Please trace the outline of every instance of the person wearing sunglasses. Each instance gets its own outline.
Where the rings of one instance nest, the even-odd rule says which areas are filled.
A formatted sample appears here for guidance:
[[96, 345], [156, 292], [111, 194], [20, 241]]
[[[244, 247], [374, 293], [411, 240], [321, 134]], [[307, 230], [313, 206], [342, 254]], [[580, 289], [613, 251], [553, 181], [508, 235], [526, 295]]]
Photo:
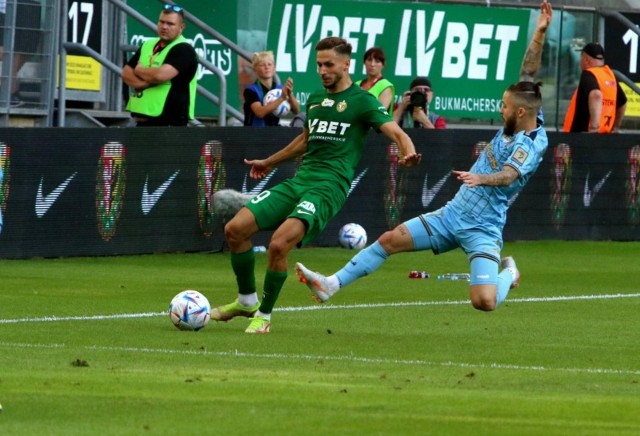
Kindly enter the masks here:
[[190, 120], [195, 118], [195, 101], [197, 82], [196, 75], [198, 64], [197, 54], [192, 46], [182, 34], [185, 27], [183, 7], [174, 5], [166, 5], [160, 14], [157, 25], [158, 37], [145, 41], [124, 68], [122, 74], [122, 79], [131, 89], [127, 110], [131, 112], [137, 126], [186, 126]]

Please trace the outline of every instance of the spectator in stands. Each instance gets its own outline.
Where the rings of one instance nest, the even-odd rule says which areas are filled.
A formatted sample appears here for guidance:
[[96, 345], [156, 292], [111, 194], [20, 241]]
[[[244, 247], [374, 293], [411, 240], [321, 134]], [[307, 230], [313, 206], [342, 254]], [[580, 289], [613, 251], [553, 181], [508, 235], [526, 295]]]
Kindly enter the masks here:
[[[30, 0], [22, 0], [17, 3], [16, 18], [14, 33], [13, 56], [11, 68], [11, 78], [10, 105], [15, 107], [24, 103], [19, 97], [19, 92], [20, 84], [18, 78], [18, 73], [26, 63], [30, 57], [36, 53], [40, 37], [41, 15], [41, 6], [38, 1]], [[6, 15], [6, 0], [0, 0], [0, 46], [3, 48], [0, 51], [0, 60], [4, 60], [4, 35]]]
[[366, 51], [363, 58], [363, 62], [366, 68], [367, 76], [363, 79], [356, 82], [356, 84], [376, 97], [387, 110], [389, 114], [393, 113], [395, 98], [395, 88], [393, 84], [382, 76], [382, 71], [386, 63], [386, 58], [382, 49], [378, 47], [373, 47]]
[[[274, 76], [276, 72], [275, 61], [272, 51], [263, 51], [254, 54], [252, 60], [253, 69], [257, 77], [256, 82], [245, 89], [243, 94], [244, 100], [244, 125], [257, 127], [266, 126], [280, 126], [280, 118], [272, 113], [274, 112], [282, 102], [287, 101], [290, 106], [290, 111], [294, 114], [300, 113], [300, 106], [293, 92], [293, 80], [289, 77], [284, 85], [275, 83]], [[266, 104], [264, 102], [264, 96], [273, 89], [282, 89], [280, 97]]]
[[132, 90], [127, 108], [131, 112], [137, 126], [186, 126], [190, 120], [195, 118], [195, 101], [197, 82], [196, 75], [198, 62], [195, 50], [182, 35], [185, 26], [183, 9], [178, 6], [166, 4], [161, 12], [157, 26], [159, 36], [146, 41], [135, 54], [123, 69], [122, 76], [124, 81]]
[[430, 129], [442, 129], [446, 128], [446, 123], [444, 118], [430, 111], [429, 107], [434, 95], [431, 83], [429, 79], [425, 77], [417, 77], [410, 83], [410, 90], [405, 92], [396, 110], [393, 114], [394, 119], [401, 127], [406, 128], [418, 127]]
[[578, 87], [573, 95], [565, 117], [563, 131], [568, 132], [610, 133], [618, 131], [625, 113], [627, 100], [611, 69], [605, 63], [605, 53], [603, 47], [596, 41], [583, 46], [580, 63], [582, 71]]

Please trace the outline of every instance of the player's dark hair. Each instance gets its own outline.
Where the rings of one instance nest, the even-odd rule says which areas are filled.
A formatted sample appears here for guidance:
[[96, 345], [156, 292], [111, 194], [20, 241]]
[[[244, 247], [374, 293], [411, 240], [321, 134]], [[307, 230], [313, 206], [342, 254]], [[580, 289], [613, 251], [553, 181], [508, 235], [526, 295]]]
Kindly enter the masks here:
[[509, 92], [516, 101], [516, 105], [525, 107], [536, 112], [541, 107], [542, 101], [542, 97], [541, 92], [542, 82], [521, 81], [508, 87], [506, 91]]
[[363, 57], [363, 62], [371, 58], [376, 60], [380, 62], [384, 65], [386, 64], [386, 58], [383, 50], [379, 47], [373, 47], [368, 49], [365, 53]]
[[352, 46], [345, 39], [338, 37], [331, 36], [333, 37], [327, 37], [321, 40], [317, 43], [315, 47], [316, 51], [327, 50], [332, 49], [337, 53], [342, 55], [351, 56], [352, 50]]

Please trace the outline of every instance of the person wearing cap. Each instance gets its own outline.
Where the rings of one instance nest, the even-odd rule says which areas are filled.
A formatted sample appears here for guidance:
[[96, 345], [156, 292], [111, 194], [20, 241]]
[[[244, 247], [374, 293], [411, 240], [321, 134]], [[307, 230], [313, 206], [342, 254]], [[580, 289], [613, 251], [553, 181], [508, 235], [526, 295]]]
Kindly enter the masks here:
[[417, 77], [410, 83], [410, 90], [405, 92], [397, 108], [393, 113], [393, 119], [403, 128], [409, 128], [418, 127], [430, 129], [442, 129], [446, 128], [446, 123], [444, 118], [430, 111], [429, 107], [434, 95], [431, 83], [429, 79], [425, 77]]
[[605, 64], [605, 53], [603, 47], [596, 41], [583, 46], [580, 63], [582, 71], [578, 87], [573, 95], [566, 114], [563, 128], [564, 132], [611, 133], [619, 130], [626, 108], [627, 98], [619, 85], [612, 70]]

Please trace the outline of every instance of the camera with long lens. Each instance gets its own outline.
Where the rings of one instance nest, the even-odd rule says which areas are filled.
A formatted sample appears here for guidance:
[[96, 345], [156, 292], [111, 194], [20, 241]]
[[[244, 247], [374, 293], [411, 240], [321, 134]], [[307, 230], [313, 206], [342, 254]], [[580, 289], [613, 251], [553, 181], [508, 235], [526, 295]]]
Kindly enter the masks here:
[[425, 93], [421, 91], [415, 90], [417, 91], [413, 91], [410, 95], [410, 105], [414, 107], [420, 107], [424, 110], [426, 110], [427, 102], [427, 97]]

